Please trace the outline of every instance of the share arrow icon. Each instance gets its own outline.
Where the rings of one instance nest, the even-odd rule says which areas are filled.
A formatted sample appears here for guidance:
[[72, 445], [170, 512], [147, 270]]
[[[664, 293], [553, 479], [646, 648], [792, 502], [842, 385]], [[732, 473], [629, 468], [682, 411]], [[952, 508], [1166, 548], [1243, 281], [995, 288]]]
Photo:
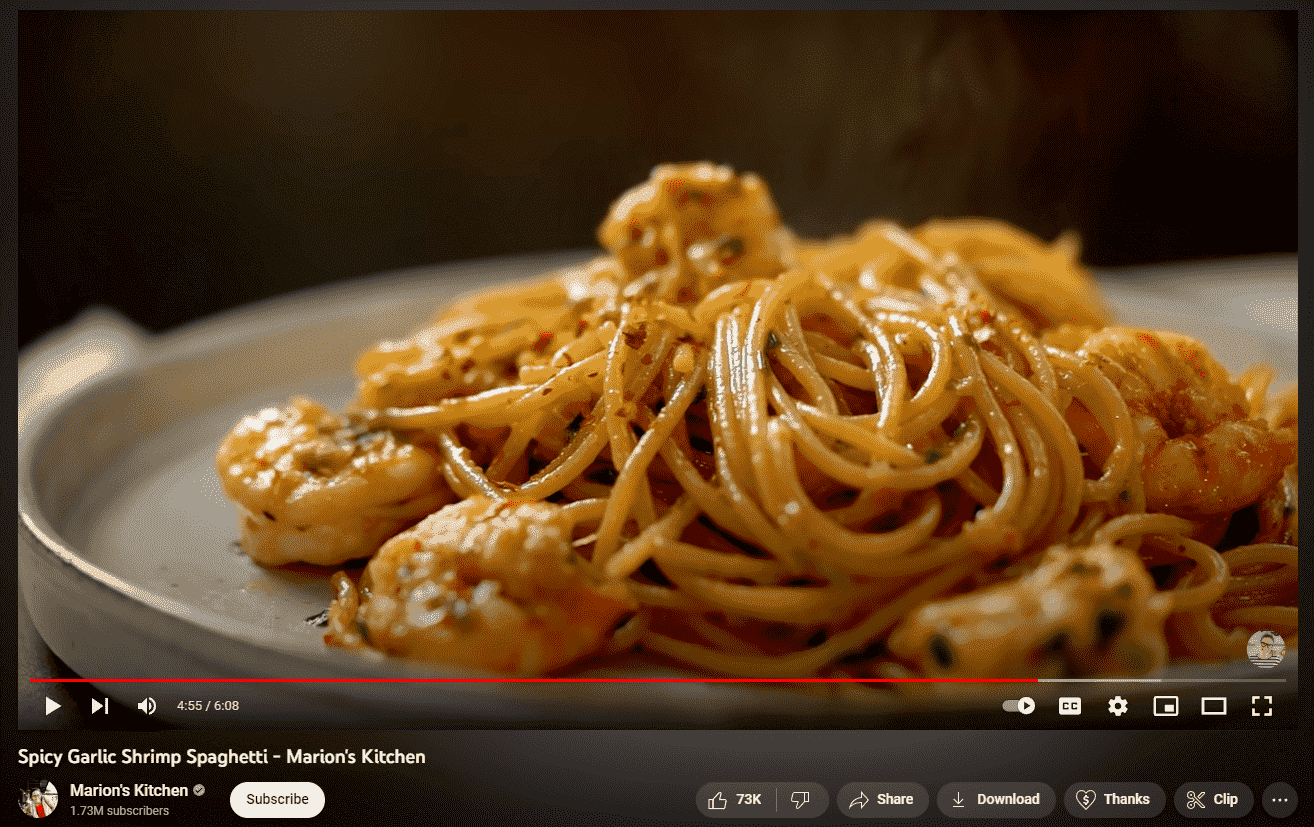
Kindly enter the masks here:
[[865, 793], [865, 792], [860, 791], [859, 796], [852, 801], [850, 805], [850, 809], [854, 808], [863, 809], [869, 800]]

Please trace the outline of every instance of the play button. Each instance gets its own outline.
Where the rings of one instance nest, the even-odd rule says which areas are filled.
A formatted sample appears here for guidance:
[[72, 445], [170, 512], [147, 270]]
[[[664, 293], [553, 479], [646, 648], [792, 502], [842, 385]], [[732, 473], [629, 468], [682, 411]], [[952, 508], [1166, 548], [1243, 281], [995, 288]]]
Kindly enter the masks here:
[[62, 706], [48, 697], [45, 698], [45, 714], [48, 715], [55, 710]]
[[1031, 714], [1035, 709], [1036, 705], [1033, 699], [1029, 697], [1023, 697], [1018, 700], [1018, 711], [1025, 715]]

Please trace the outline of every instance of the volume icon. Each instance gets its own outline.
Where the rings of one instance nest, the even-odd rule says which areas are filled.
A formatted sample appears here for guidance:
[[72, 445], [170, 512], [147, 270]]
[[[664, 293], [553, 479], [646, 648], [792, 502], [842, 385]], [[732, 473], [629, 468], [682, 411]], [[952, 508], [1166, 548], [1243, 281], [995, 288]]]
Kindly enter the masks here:
[[156, 712], [157, 706], [155, 700], [149, 697], [140, 702], [137, 706], [139, 710], [148, 715], [152, 715]]

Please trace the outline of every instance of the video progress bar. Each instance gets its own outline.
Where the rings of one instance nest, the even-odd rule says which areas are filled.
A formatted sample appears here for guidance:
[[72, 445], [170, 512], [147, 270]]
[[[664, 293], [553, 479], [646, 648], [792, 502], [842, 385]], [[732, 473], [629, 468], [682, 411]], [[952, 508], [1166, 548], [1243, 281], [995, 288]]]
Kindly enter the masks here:
[[1166, 683], [1203, 683], [1207, 684], [1230, 683], [1287, 683], [1287, 678], [1041, 678], [1036, 681], [1042, 683], [1153, 683], [1157, 684]]

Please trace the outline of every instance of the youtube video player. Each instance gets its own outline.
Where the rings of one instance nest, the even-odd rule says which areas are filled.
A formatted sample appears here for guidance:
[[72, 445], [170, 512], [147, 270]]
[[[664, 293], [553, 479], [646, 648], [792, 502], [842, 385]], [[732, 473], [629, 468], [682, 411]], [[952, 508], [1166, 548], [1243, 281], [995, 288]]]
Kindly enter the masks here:
[[9, 765], [21, 816], [114, 825], [237, 824], [248, 818], [408, 824], [1013, 823], [1314, 823], [1311, 692], [1301, 692], [1300, 609], [1310, 590], [1298, 543], [1298, 101], [1307, 91], [1310, 10], [1279, 4], [1252, 11], [1071, 12], [422, 10], [260, 12], [5, 9], [18, 149], [4, 181], [19, 207], [5, 226], [7, 330], [16, 335], [15, 742]]

